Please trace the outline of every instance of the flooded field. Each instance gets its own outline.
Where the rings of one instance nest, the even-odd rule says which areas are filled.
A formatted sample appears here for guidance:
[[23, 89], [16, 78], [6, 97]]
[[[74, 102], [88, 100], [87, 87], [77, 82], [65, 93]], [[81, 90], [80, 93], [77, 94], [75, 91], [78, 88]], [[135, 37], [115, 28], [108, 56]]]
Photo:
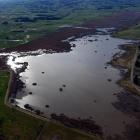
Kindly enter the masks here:
[[[36, 55], [29, 55], [25, 56], [18, 54], [11, 54], [7, 63], [10, 67], [16, 71], [17, 68], [20, 67], [22, 62], [27, 62], [28, 64], [27, 68], [24, 72], [20, 73], [20, 78], [25, 84], [25, 88], [17, 92], [16, 99], [17, 105], [23, 109], [27, 103], [33, 108], [37, 109], [43, 112], [45, 116], [49, 116], [53, 113], [60, 114], [62, 113], [71, 118], [86, 118], [93, 119], [97, 124], [103, 128], [104, 134], [109, 135], [120, 134], [125, 131], [125, 126], [130, 125], [136, 121], [136, 117], [135, 116], [124, 113], [115, 107], [114, 106], [115, 103], [119, 102], [119, 97], [118, 99], [117, 94], [125, 90], [115, 83], [121, 78], [120, 70], [112, 67], [109, 63], [115, 54], [117, 53], [120, 55], [124, 51], [119, 49], [119, 45], [130, 43], [130, 41], [121, 39], [114, 38], [108, 35], [91, 35], [80, 38], [68, 42], [73, 46], [72, 51], [68, 52], [56, 53], [49, 53], [47, 54], [43, 53]], [[133, 95], [131, 95], [135, 98], [140, 102], [139, 98]], [[120, 69], [124, 72], [128, 70]]]

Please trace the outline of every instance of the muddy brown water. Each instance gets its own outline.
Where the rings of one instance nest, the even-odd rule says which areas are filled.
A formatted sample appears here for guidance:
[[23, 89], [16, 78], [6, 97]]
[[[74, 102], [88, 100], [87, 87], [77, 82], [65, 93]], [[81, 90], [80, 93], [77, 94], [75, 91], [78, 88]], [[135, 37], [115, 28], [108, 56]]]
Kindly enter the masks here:
[[[7, 63], [16, 71], [16, 67], [17, 68], [22, 66], [18, 63], [24, 62], [28, 62], [28, 66], [25, 72], [20, 73], [21, 78], [20, 79], [24, 82], [26, 87], [17, 93], [16, 99], [17, 105], [24, 109], [24, 104], [28, 104], [35, 108], [40, 110], [47, 116], [53, 113], [60, 114], [62, 113], [70, 117], [75, 118], [93, 118], [97, 124], [101, 126], [105, 135], [109, 135], [122, 134], [125, 130], [125, 126], [133, 124], [136, 120], [136, 117], [123, 112], [113, 106], [114, 103], [119, 102], [119, 100], [115, 94], [125, 90], [115, 83], [120, 79], [121, 79], [120, 70], [112, 67], [113, 66], [106, 64], [112, 59], [113, 55], [119, 52], [122, 53], [125, 51], [119, 49], [119, 45], [130, 43], [130, 41], [121, 39], [114, 38], [109, 35], [91, 35], [79, 38], [69, 42], [71, 45], [75, 45], [70, 52], [54, 53], [49, 54], [42, 53], [36, 56], [32, 55], [23, 56], [19, 54], [15, 53], [11, 54]], [[140, 99], [137, 96], [136, 98], [140, 101]], [[34, 82], [37, 85], [33, 85]]]

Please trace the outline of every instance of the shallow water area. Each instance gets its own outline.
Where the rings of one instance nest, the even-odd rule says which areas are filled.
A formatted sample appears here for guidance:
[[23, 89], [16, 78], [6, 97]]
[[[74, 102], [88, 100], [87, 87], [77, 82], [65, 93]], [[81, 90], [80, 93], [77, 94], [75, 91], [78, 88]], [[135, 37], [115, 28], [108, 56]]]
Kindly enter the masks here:
[[[17, 92], [16, 101], [18, 106], [24, 109], [24, 105], [27, 104], [31, 105], [32, 107], [42, 111], [47, 117], [52, 113], [60, 114], [62, 113], [69, 117], [74, 118], [93, 118], [96, 122], [96, 123], [102, 127], [104, 132], [106, 135], [121, 134], [125, 129], [125, 125], [133, 123], [135, 121], [135, 117], [130, 116], [123, 113], [115, 108], [112, 104], [113, 103], [118, 101], [118, 98], [114, 94], [118, 93], [124, 90], [115, 83], [120, 79], [121, 79], [120, 70], [115, 68], [108, 64], [116, 53], [121, 54], [125, 51], [119, 49], [119, 45], [130, 43], [132, 41], [114, 38], [109, 35], [91, 35], [75, 39], [74, 41], [70, 41], [69, 43], [74, 46], [70, 52], [54, 53], [49, 54], [44, 53], [37, 55], [31, 55], [23, 56], [19, 54], [15, 54], [14, 59], [10, 56], [7, 63], [16, 71], [16, 68], [21, 67], [20, 63], [24, 62], [28, 62], [28, 66], [25, 72], [20, 73], [20, 78], [25, 84], [25, 88]], [[125, 120], [125, 124], [123, 123]]]

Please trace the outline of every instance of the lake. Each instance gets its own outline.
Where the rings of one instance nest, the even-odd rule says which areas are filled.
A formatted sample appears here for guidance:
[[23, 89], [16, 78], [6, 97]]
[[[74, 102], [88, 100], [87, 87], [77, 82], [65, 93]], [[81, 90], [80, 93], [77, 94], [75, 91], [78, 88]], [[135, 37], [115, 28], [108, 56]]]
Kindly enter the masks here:
[[[122, 54], [124, 51], [119, 49], [119, 45], [131, 43], [131, 41], [111, 37], [110, 35], [88, 35], [71, 41], [67, 40], [73, 46], [71, 52], [53, 53], [41, 53], [37, 55], [23, 55], [16, 53], [11, 54], [7, 62], [12, 69], [16, 71], [17, 68], [20, 67], [22, 62], [28, 62], [28, 66], [25, 72], [20, 73], [20, 78], [25, 84], [25, 88], [17, 92], [16, 101], [18, 106], [25, 109], [23, 105], [28, 104], [34, 108], [40, 110], [48, 117], [51, 113], [61, 114], [62, 113], [69, 117], [74, 118], [93, 118], [96, 122], [96, 123], [102, 127], [105, 134], [108, 135], [120, 134], [125, 131], [125, 127], [127, 124], [131, 124], [137, 119], [134, 117], [126, 114], [116, 109], [112, 104], [119, 100], [115, 94], [119, 93], [125, 90], [115, 83], [121, 78], [120, 70], [115, 68], [108, 64], [116, 53]], [[122, 69], [124, 71], [128, 70]]]

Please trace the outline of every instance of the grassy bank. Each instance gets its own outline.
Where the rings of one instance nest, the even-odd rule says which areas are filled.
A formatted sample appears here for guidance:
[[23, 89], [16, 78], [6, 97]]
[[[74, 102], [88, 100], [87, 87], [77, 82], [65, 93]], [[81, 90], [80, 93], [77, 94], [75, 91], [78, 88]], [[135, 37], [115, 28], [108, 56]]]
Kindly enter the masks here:
[[128, 29], [117, 33], [116, 36], [117, 37], [128, 39], [135, 39], [133, 40], [137, 39], [135, 40], [140, 40], [140, 24], [137, 25], [132, 27]]
[[95, 136], [90, 137], [90, 136], [71, 130], [73, 129], [67, 128], [66, 128], [62, 125], [57, 124], [50, 122], [45, 122], [30, 116], [20, 112], [14, 109], [15, 108], [12, 109], [8, 107], [4, 104], [5, 94], [7, 90], [8, 86], [9, 79], [10, 77], [10, 73], [6, 71], [1, 71], [0, 74], [0, 140], [36, 140], [38, 137], [39, 135], [39, 140], [49, 140], [53, 137], [57, 135], [59, 135], [62, 139], [63, 140], [99, 140], [99, 138]]
[[4, 105], [4, 101], [5, 95], [8, 85], [9, 77], [10, 77], [10, 73], [5, 71], [1, 72], [0, 73], [0, 135], [6, 139], [11, 140], [19, 140], [17, 139], [24, 140], [32, 140], [36, 138], [41, 127], [44, 123], [41, 121], [31, 117], [19, 112], [14, 109], [10, 109], [10, 108]]
[[54, 136], [58, 136], [63, 140], [100, 140], [102, 139], [97, 136], [89, 136], [82, 134], [81, 134], [78, 132], [72, 130], [72, 129], [64, 127], [64, 126], [50, 122], [47, 126], [46, 124], [46, 126], [42, 132], [42, 134], [40, 138], [40, 140], [52, 140], [52, 138], [56, 137]]

